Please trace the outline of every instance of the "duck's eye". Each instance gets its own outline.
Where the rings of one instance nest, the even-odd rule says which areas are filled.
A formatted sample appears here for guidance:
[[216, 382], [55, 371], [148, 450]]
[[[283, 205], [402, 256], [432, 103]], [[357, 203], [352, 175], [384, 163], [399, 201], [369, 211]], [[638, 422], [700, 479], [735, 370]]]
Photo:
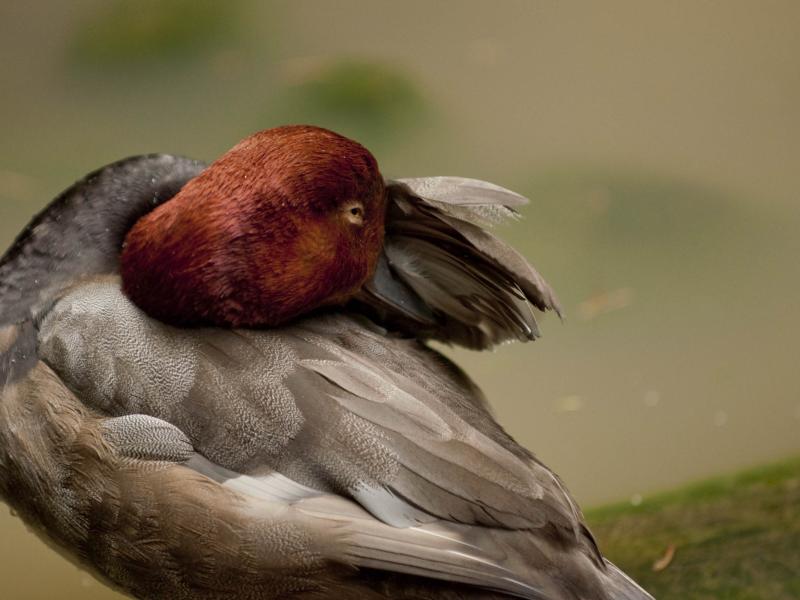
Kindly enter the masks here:
[[345, 219], [350, 223], [356, 225], [363, 225], [364, 219], [364, 208], [362, 203], [358, 201], [352, 201], [344, 204], [343, 210]]

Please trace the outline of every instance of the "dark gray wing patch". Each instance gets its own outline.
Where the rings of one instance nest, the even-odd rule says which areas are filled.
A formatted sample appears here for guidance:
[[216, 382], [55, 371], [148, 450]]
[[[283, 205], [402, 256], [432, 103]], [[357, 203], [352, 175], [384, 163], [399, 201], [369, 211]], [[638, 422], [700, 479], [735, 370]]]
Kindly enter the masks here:
[[51, 299], [54, 292], [84, 277], [116, 272], [119, 252], [126, 233], [137, 220], [156, 206], [175, 195], [187, 181], [201, 172], [206, 165], [191, 159], [163, 154], [154, 154], [129, 158], [111, 164], [91, 173], [62, 193], [31, 221], [0, 260], [0, 325], [15, 324], [29, 317], [32, 312]]

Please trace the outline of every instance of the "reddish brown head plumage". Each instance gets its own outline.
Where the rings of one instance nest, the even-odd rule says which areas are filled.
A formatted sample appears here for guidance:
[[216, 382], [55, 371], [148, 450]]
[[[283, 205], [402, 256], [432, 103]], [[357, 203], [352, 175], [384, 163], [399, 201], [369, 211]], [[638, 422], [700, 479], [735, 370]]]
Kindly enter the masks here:
[[139, 220], [127, 236], [120, 260], [124, 292], [151, 316], [176, 325], [273, 326], [321, 306], [345, 302], [354, 295], [373, 272], [383, 241], [385, 202], [383, 181], [374, 157], [358, 143], [327, 130], [309, 126], [289, 126], [263, 131], [246, 138], [184, 187], [176, 196]]

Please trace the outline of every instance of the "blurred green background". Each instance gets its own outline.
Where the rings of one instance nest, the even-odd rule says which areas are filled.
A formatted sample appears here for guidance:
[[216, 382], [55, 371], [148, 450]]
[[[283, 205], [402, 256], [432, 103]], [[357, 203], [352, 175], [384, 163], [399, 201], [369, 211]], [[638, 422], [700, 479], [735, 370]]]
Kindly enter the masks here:
[[[646, 502], [651, 493], [690, 480], [800, 454], [800, 381], [797, 374], [800, 152], [800, 3], [787, 1], [563, 2], [544, 1], [455, 2], [128, 0], [0, 3], [0, 124], [0, 245], [6, 248], [36, 210], [85, 172], [127, 155], [168, 151], [210, 160], [253, 131], [289, 122], [317, 123], [358, 139], [375, 153], [386, 176], [460, 175], [488, 179], [531, 197], [521, 221], [498, 231], [522, 250], [558, 290], [568, 316], [564, 324], [549, 316], [543, 319], [544, 338], [534, 344], [505, 346], [490, 355], [448, 350], [484, 388], [506, 429], [561, 474], [584, 507], [612, 501]], [[13, 584], [13, 598], [112, 598], [112, 593], [46, 548], [5, 512], [0, 519], [0, 577]]]

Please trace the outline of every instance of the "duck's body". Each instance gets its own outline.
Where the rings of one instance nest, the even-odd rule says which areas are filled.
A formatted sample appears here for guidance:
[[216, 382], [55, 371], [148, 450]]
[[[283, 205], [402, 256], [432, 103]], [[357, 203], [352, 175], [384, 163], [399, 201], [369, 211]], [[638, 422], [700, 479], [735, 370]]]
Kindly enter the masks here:
[[649, 596], [601, 556], [576, 506], [555, 475], [511, 439], [492, 418], [477, 387], [449, 361], [403, 331], [481, 348], [506, 339], [534, 337], [536, 325], [526, 307], [526, 298], [543, 309], [555, 306], [551, 292], [526, 262], [476, 224], [504, 213], [516, 197], [489, 184], [449, 178], [389, 183], [385, 249], [375, 274], [349, 305], [265, 331], [219, 327], [182, 328], [156, 321], [129, 299], [119, 278], [119, 251], [133, 224], [203, 170], [201, 163], [164, 155], [135, 158], [107, 167], [68, 190], [31, 224], [0, 264], [0, 493], [31, 525], [111, 583], [141, 598], [418, 598], [645, 599]]

